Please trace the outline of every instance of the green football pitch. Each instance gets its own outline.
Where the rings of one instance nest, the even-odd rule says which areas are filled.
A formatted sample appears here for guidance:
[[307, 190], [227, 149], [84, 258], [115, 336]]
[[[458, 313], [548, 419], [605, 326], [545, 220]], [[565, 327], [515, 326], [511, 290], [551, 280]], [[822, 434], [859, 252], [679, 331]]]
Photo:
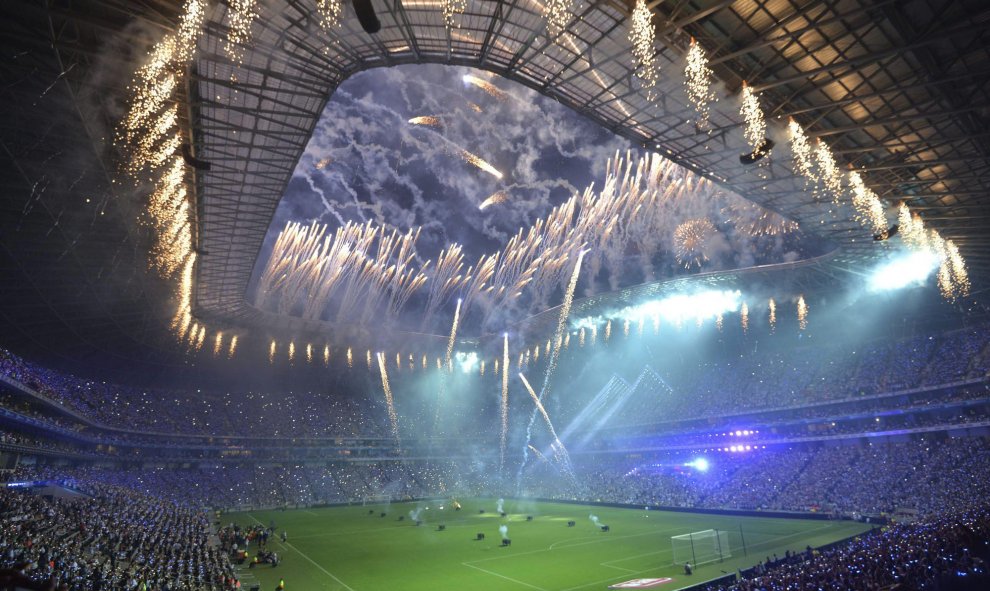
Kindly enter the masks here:
[[[505, 502], [505, 519], [495, 512], [496, 502], [491, 499], [461, 500], [462, 510], [454, 511], [448, 501], [234, 513], [222, 515], [222, 522], [248, 526], [273, 523], [287, 534], [287, 544], [273, 537], [268, 546], [280, 555], [281, 565], [239, 569], [244, 590], [259, 584], [262, 591], [272, 591], [283, 577], [288, 591], [455, 591], [568, 591], [605, 589], [610, 585], [637, 578], [673, 578], [656, 589], [672, 591], [751, 566], [766, 556], [815, 547], [864, 532], [869, 527], [858, 523], [667, 512], [510, 499]], [[731, 557], [697, 567], [693, 576], [684, 576], [682, 566], [674, 566], [671, 536], [711, 529], [728, 531]], [[502, 548], [499, 527], [505, 525], [512, 545]], [[408, 512], [422, 506], [420, 527], [415, 525]], [[592, 513], [612, 531], [603, 532], [588, 518]], [[258, 548], [252, 545], [248, 551], [252, 557]], [[485, 534], [484, 540], [476, 540], [478, 532]]]

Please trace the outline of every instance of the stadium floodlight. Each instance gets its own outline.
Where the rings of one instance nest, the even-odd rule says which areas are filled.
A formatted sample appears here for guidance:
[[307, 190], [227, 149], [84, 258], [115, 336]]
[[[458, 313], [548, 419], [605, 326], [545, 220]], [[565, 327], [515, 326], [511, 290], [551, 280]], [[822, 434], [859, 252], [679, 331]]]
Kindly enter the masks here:
[[700, 472], [706, 472], [709, 468], [709, 462], [704, 458], [698, 458], [686, 464], [686, 465], [694, 468]]
[[921, 286], [932, 273], [937, 270], [941, 262], [936, 254], [926, 251], [919, 251], [898, 256], [878, 267], [872, 273], [868, 282], [868, 289], [873, 292], [899, 289], [911, 286]]

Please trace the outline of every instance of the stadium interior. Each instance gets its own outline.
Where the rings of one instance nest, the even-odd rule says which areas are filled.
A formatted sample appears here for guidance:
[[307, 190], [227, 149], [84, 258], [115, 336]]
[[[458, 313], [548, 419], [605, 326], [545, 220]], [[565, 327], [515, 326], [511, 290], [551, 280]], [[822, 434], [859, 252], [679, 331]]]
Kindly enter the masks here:
[[988, 589], [990, 580], [990, 4], [976, 0], [4, 0], [0, 10], [0, 589], [95, 591], [280, 591], [707, 589], [714, 591]]

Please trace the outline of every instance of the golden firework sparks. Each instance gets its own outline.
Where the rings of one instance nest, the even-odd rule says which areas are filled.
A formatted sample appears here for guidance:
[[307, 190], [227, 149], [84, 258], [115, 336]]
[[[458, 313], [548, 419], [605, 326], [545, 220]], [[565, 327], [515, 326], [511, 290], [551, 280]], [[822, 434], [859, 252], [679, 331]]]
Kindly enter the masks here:
[[447, 30], [450, 31], [456, 28], [460, 28], [460, 24], [456, 22], [455, 16], [462, 15], [466, 8], [467, 0], [440, 0], [443, 19]]
[[769, 322], [771, 333], [774, 332], [776, 324], [776, 305], [774, 299], [770, 298], [768, 303], [769, 315]]
[[605, 344], [609, 342], [611, 336], [612, 322], [610, 318], [606, 323], [604, 334], [604, 338]]
[[463, 82], [467, 83], [480, 89], [493, 98], [503, 103], [508, 98], [508, 94], [493, 84], [481, 78], [468, 74], [467, 74], [462, 77]]
[[749, 317], [749, 310], [747, 305], [744, 301], [741, 305], [741, 309], [740, 313], [741, 317], [741, 326], [744, 333], [748, 332]]
[[501, 190], [494, 193], [482, 202], [479, 206], [479, 210], [483, 210], [492, 205], [500, 204], [504, 202], [508, 199], [509, 195], [508, 191]]
[[546, 21], [547, 34], [548, 38], [552, 39], [558, 36], [565, 30], [567, 25], [573, 19], [572, 6], [573, 0], [546, 0], [544, 4], [544, 10], [543, 14]]
[[804, 331], [807, 327], [807, 323], [808, 307], [803, 296], [804, 295], [800, 295], [797, 302], [797, 315], [799, 323], [799, 329]]
[[686, 268], [696, 265], [700, 267], [708, 258], [706, 250], [708, 242], [717, 232], [713, 223], [705, 217], [686, 221], [677, 226], [674, 232], [673, 238], [676, 260]]
[[869, 229], [874, 235], [883, 233], [887, 231], [887, 221], [884, 207], [876, 193], [866, 187], [860, 175], [854, 171], [850, 171], [848, 175], [849, 182], [852, 189], [852, 202], [857, 220]]
[[239, 338], [238, 335], [233, 335], [230, 341], [228, 352], [228, 358], [232, 358], [235, 356]]
[[686, 93], [697, 114], [696, 125], [698, 129], [708, 129], [709, 121], [712, 103], [717, 102], [717, 97], [712, 87], [713, 72], [709, 66], [708, 58], [700, 44], [692, 37], [687, 57], [687, 62], [684, 81]]
[[788, 129], [795, 172], [805, 177], [806, 181], [813, 184], [817, 184], [818, 178], [815, 172], [812, 149], [809, 141], [802, 127], [791, 117], [788, 123]]
[[274, 364], [276, 354], [277, 350], [277, 345], [275, 340], [273, 339], [270, 344], [269, 351], [269, 363]]
[[290, 341], [288, 348], [288, 359], [290, 364], [294, 362], [295, 354], [295, 346], [294, 341]]
[[836, 205], [840, 204], [843, 191], [841, 175], [831, 150], [826, 143], [822, 142], [819, 137], [816, 141], [815, 157], [817, 162], [819, 172], [819, 176], [825, 189], [830, 195], [832, 200]]
[[318, 170], [323, 170], [333, 162], [332, 158], [328, 157], [318, 160], [314, 166]]
[[343, 10], [341, 0], [317, 0], [316, 4], [317, 12], [319, 16], [320, 25], [325, 31], [330, 31], [340, 25]]
[[414, 125], [419, 125], [439, 128], [443, 127], [443, 120], [438, 116], [419, 116], [408, 119], [408, 123]]
[[326, 368], [329, 364], [331, 353], [328, 343], [324, 348], [323, 353], [323, 363]]
[[659, 68], [655, 59], [655, 32], [652, 22], [652, 14], [646, 4], [645, 0], [637, 0], [632, 13], [629, 41], [632, 45], [636, 75], [640, 78], [643, 88], [647, 94], [647, 100], [652, 102], [656, 97], [655, 95]]
[[351, 368], [353, 367], [353, 359], [352, 348], [348, 347], [346, 354], [346, 358], [348, 367]]
[[223, 347], [223, 335], [222, 331], [218, 331], [215, 337], [214, 345], [213, 350], [213, 355], [218, 357]]
[[379, 352], [377, 356], [383, 388], [386, 400], [388, 413], [392, 435], [395, 440], [399, 442], [399, 430], [398, 419], [394, 404], [393, 397], [388, 378], [385, 357], [384, 353]]
[[487, 162], [478, 156], [462, 149], [460, 155], [464, 161], [493, 176], [498, 179], [502, 179], [504, 174]]
[[765, 149], [765, 145], [767, 127], [764, 114], [759, 101], [759, 96], [743, 80], [742, 87], [740, 114], [745, 120], [744, 136], [753, 154], [760, 152]]
[[312, 364], [313, 360], [313, 347], [311, 343], [307, 343], [306, 348], [306, 358], [307, 364]]
[[229, 26], [229, 31], [224, 46], [226, 52], [233, 62], [240, 64], [243, 57], [244, 46], [250, 42], [252, 25], [258, 17], [257, 0], [229, 0], [227, 13]]

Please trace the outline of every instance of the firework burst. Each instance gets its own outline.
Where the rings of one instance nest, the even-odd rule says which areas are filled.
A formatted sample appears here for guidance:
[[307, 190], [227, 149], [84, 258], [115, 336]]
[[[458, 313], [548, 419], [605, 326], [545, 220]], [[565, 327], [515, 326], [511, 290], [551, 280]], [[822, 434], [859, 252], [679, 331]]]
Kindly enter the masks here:
[[708, 260], [706, 249], [709, 240], [715, 235], [717, 231], [713, 223], [705, 217], [686, 221], [675, 229], [673, 237], [676, 260], [687, 269], [695, 265], [700, 267], [704, 261]]
[[501, 204], [508, 200], [509, 196], [508, 192], [504, 190], [501, 190], [494, 193], [482, 202], [479, 206], [479, 210], [483, 210], [492, 205]]

